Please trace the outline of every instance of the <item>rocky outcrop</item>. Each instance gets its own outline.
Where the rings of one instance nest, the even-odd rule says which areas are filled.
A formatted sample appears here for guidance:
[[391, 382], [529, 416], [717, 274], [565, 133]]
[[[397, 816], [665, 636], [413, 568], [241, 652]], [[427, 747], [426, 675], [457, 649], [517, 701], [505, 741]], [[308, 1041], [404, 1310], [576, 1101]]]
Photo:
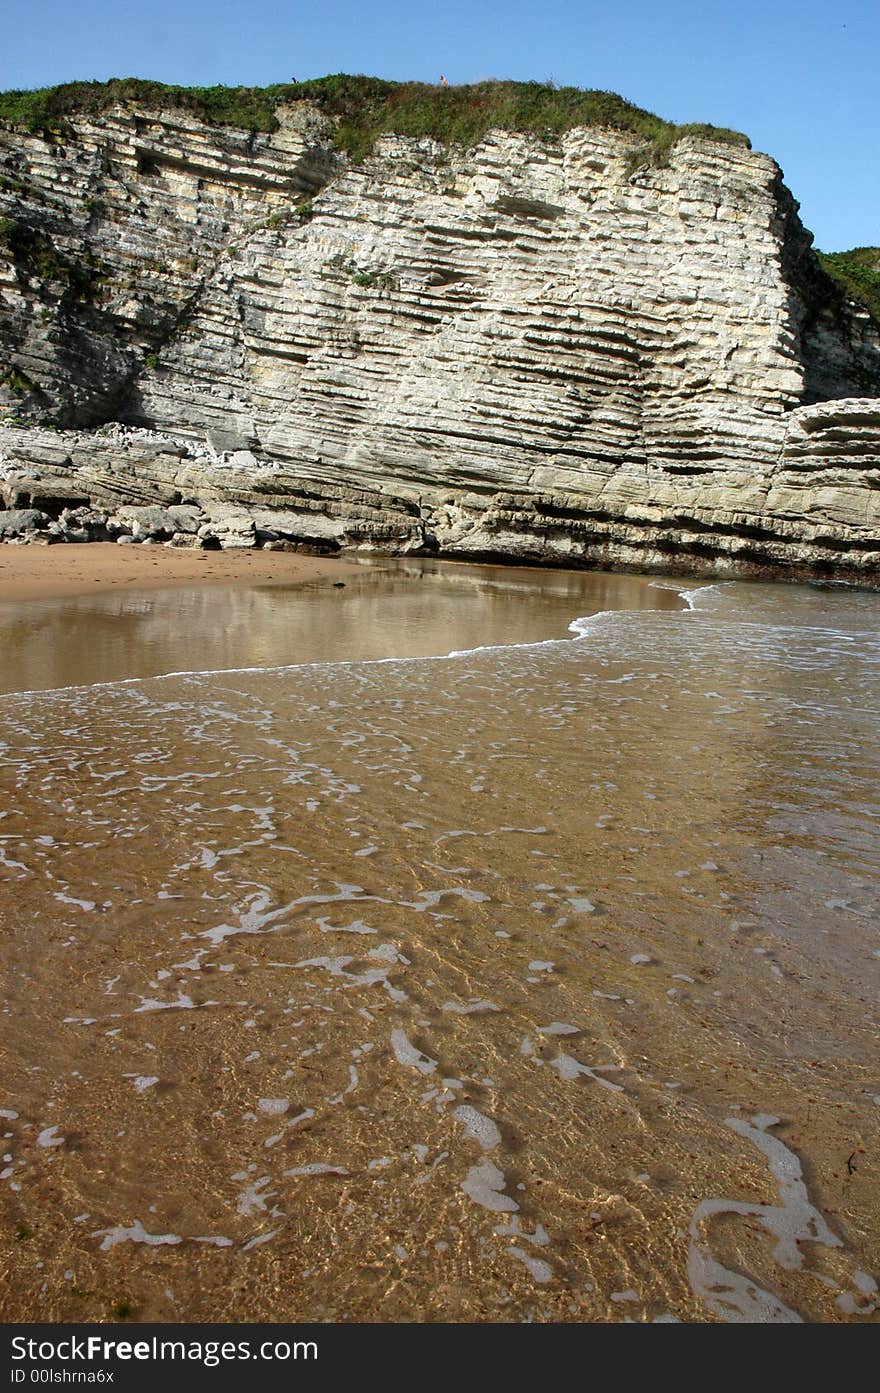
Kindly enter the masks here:
[[218, 454], [206, 446], [145, 431], [116, 428], [101, 433], [63, 433], [32, 428], [0, 427], [0, 496], [9, 511], [0, 513], [0, 532], [20, 540], [81, 541], [96, 539], [212, 547], [269, 546], [331, 552], [346, 548], [584, 567], [624, 568], [722, 575], [838, 576], [875, 583], [880, 573], [880, 399], [852, 399], [798, 408], [776, 419], [766, 461], [715, 467], [707, 476], [641, 463], [616, 469], [603, 490], [478, 491], [425, 488], [419, 493], [304, 480], [279, 462], [252, 456], [243, 469], [241, 452]]
[[[329, 119], [303, 102], [279, 112], [279, 131], [259, 136], [208, 127], [184, 113], [123, 110], [73, 122], [63, 139], [0, 131], [5, 260], [0, 259], [0, 331], [7, 404], [20, 421], [0, 431], [6, 508], [41, 512], [45, 537], [101, 533], [181, 544], [353, 546], [594, 566], [641, 566], [730, 573], [842, 571], [870, 577], [880, 566], [880, 339], [873, 320], [848, 302], [822, 272], [773, 160], [744, 148], [690, 137], [678, 142], [666, 167], [638, 166], [638, 139], [622, 132], [578, 128], [549, 140], [495, 131], [469, 152], [387, 135], [361, 167], [333, 151]], [[39, 422], [84, 428], [77, 434], [39, 430]]]

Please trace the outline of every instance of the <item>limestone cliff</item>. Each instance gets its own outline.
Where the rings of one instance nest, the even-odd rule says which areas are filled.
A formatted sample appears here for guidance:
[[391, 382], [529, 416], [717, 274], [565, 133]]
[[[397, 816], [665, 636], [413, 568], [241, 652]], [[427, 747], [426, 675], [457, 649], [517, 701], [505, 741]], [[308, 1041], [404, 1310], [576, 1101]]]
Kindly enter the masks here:
[[[880, 333], [869, 315], [847, 300], [823, 272], [774, 161], [745, 147], [690, 135], [673, 144], [666, 164], [645, 164], [640, 138], [625, 131], [580, 126], [547, 138], [496, 129], [467, 150], [425, 138], [385, 135], [360, 165], [338, 151], [332, 118], [307, 100], [279, 108], [276, 130], [259, 134], [212, 126], [185, 112], [122, 108], [71, 118], [60, 136], [0, 128], [0, 401], [16, 419], [0, 428], [7, 508], [37, 510], [46, 535], [92, 535], [113, 518], [117, 533], [135, 535], [119, 508], [192, 506], [195, 529], [165, 524], [153, 531], [241, 545], [267, 539], [326, 546], [356, 545], [590, 565], [660, 566], [707, 571], [880, 574]], [[137, 430], [94, 432], [118, 421]]]

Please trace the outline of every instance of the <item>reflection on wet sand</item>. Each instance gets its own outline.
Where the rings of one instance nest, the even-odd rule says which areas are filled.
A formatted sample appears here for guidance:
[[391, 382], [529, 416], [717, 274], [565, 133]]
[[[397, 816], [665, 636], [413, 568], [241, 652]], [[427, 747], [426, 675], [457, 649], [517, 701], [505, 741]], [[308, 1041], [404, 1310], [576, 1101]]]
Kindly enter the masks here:
[[675, 587], [637, 577], [448, 564], [417, 560], [387, 560], [348, 567], [343, 581], [326, 579], [294, 586], [249, 584], [197, 586], [167, 590], [112, 590], [64, 599], [0, 603], [0, 645], [6, 657], [0, 675], [0, 691], [35, 690], [178, 672], [439, 655], [492, 643], [527, 643], [566, 635], [572, 619], [607, 609], [679, 609], [684, 606]]
[[142, 1320], [670, 1320], [876, 1320], [879, 1082], [876, 1059], [879, 744], [875, 604], [742, 586], [702, 589], [686, 611], [600, 613], [574, 639], [449, 658], [190, 676], [5, 699], [2, 858], [8, 878], [2, 951], [6, 978], [3, 1233], [13, 1279], [2, 1302], [4, 1318], [107, 1319], [122, 1301]]

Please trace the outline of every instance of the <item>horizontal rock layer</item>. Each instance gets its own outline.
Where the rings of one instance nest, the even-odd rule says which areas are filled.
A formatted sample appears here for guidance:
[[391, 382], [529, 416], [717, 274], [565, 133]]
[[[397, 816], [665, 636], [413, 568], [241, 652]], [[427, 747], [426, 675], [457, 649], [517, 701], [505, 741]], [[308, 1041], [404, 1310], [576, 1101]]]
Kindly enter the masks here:
[[586, 567], [630, 568], [714, 575], [837, 576], [880, 583], [880, 399], [850, 399], [796, 409], [774, 420], [772, 457], [763, 465], [716, 467], [709, 477], [644, 465], [618, 469], [597, 492], [554, 490], [531, 492], [373, 488], [309, 479], [276, 462], [243, 451], [219, 456], [189, 441], [143, 431], [111, 430], [104, 433], [66, 433], [35, 428], [0, 427], [0, 537], [54, 541], [109, 539], [227, 547], [278, 544], [329, 552], [351, 548]]
[[[23, 419], [92, 428], [112, 420], [162, 433], [59, 434], [12, 425], [2, 431], [7, 508], [42, 512], [46, 535], [186, 536], [221, 546], [283, 541], [331, 548], [350, 545], [584, 565], [628, 565], [742, 573], [839, 571], [868, 576], [879, 567], [880, 343], [874, 322], [845, 302], [820, 270], [775, 163], [761, 153], [689, 138], [675, 146], [669, 167], [633, 169], [638, 141], [617, 131], [575, 130], [551, 141], [497, 132], [471, 151], [448, 151], [429, 141], [386, 136], [362, 167], [351, 167], [331, 149], [328, 120], [302, 104], [281, 113], [280, 131], [263, 137], [209, 128], [181, 113], [113, 112], [96, 121], [76, 120], [63, 140], [0, 131], [5, 258], [0, 254], [0, 347], [7, 405]], [[190, 528], [135, 511], [191, 507]]]

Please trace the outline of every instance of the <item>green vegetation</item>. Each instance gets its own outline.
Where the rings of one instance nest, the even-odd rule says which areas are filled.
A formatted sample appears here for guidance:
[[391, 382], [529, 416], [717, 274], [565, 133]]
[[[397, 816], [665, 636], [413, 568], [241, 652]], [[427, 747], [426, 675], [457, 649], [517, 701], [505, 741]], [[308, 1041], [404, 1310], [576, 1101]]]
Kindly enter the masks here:
[[67, 118], [77, 115], [95, 116], [116, 105], [133, 106], [155, 111], [186, 110], [212, 124], [231, 126], [249, 130], [270, 131], [276, 127], [275, 110], [279, 101], [286, 99], [282, 94], [290, 90], [287, 85], [261, 89], [216, 87], [204, 88], [185, 88], [137, 78], [126, 78], [100, 82], [77, 81], [50, 88], [12, 91], [0, 94], [0, 122], [33, 131], [61, 132]]
[[880, 247], [860, 247], [845, 252], [831, 253], [817, 252], [819, 259], [825, 271], [845, 294], [868, 310], [880, 324]]
[[376, 78], [339, 74], [309, 81], [258, 88], [233, 87], [187, 88], [132, 78], [99, 82], [75, 82], [33, 91], [14, 91], [0, 94], [0, 122], [34, 131], [61, 133], [68, 118], [77, 115], [96, 115], [116, 105], [159, 111], [186, 110], [207, 123], [267, 133], [276, 129], [278, 105], [308, 100], [336, 122], [334, 145], [355, 160], [363, 159], [381, 134], [391, 133], [471, 146], [495, 128], [553, 136], [576, 126], [603, 126], [639, 135], [647, 153], [644, 162], [656, 162], [682, 136], [691, 135], [748, 147], [747, 136], [707, 124], [673, 125], [611, 93], [535, 82], [487, 81], [468, 86], [441, 87], [422, 83], [398, 83]]
[[296, 219], [300, 225], [304, 225], [313, 220], [317, 213], [313, 205], [312, 200], [308, 199], [297, 205], [293, 210], [280, 211], [273, 214], [260, 226], [265, 229], [276, 231], [289, 223], [292, 219]]
[[378, 270], [371, 271], [357, 272], [352, 275], [353, 283], [363, 288], [378, 289], [398, 289], [397, 279], [389, 273]]
[[10, 243], [16, 263], [30, 275], [35, 276], [44, 282], [60, 282], [66, 284], [74, 277], [74, 267], [63, 255], [58, 252], [49, 236], [19, 222], [10, 238]]
[[0, 191], [18, 195], [22, 195], [28, 198], [40, 200], [40, 191], [33, 185], [24, 180], [4, 174], [0, 174]]
[[48, 234], [33, 227], [23, 219], [4, 217], [0, 219], [0, 248], [13, 262], [18, 273], [27, 280], [35, 279], [45, 284], [61, 284], [64, 293], [73, 299], [86, 301], [93, 298], [96, 285], [104, 273], [100, 262], [91, 251], [85, 251], [78, 260], [74, 261], [59, 251]]
[[389, 272], [378, 268], [367, 270], [359, 269], [355, 261], [338, 253], [324, 263], [325, 268], [345, 275], [356, 285], [362, 288], [375, 289], [399, 289], [397, 278]]
[[358, 269], [354, 260], [347, 258], [341, 253], [336, 253], [323, 264], [325, 268], [340, 272], [352, 278], [358, 274]]
[[673, 148], [680, 136], [680, 128], [673, 127], [668, 130], [659, 132], [654, 138], [645, 142], [631, 151], [626, 160], [626, 171], [628, 178], [641, 169], [649, 167], [658, 168], [668, 166], [671, 161]]
[[17, 396], [26, 396], [32, 391], [33, 385], [29, 378], [15, 367], [9, 367], [3, 375], [2, 379], [8, 388]]

